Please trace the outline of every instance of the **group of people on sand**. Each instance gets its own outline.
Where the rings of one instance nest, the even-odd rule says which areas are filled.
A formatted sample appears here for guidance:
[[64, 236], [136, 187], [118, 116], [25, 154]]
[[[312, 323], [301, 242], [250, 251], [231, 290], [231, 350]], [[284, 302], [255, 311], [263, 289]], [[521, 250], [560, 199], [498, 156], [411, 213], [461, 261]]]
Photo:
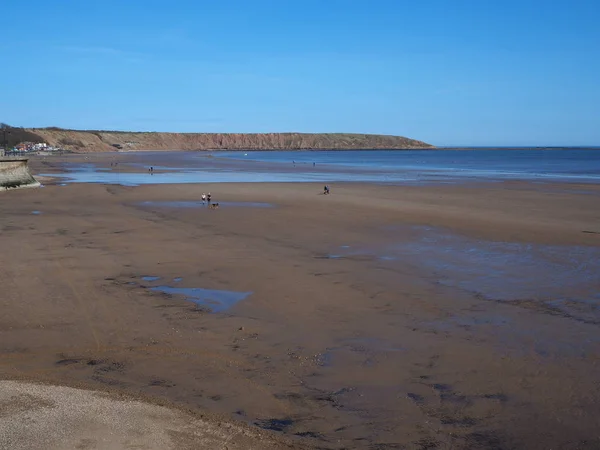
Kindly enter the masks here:
[[206, 201], [209, 206], [211, 203], [211, 193], [209, 192], [208, 194], [202, 193], [201, 200], [202, 198], [202, 200], [203, 205]]

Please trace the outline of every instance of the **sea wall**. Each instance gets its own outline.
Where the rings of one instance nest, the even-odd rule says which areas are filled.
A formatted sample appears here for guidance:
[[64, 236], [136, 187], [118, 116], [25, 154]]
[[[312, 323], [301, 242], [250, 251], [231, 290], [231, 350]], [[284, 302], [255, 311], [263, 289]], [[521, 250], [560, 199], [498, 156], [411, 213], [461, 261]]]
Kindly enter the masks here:
[[17, 188], [34, 187], [41, 186], [30, 173], [27, 159], [10, 159], [0, 158], [0, 191]]

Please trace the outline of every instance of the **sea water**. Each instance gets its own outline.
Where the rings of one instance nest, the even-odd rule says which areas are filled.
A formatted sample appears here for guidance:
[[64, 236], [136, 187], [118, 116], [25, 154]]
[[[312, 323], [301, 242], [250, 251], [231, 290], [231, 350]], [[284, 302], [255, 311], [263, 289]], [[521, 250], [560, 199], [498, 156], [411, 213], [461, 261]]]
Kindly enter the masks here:
[[218, 154], [223, 157], [268, 162], [291, 165], [300, 168], [326, 166], [351, 170], [362, 169], [372, 175], [374, 171], [379, 171], [383, 180], [394, 174], [404, 173], [409, 180], [420, 174], [424, 178], [438, 179], [467, 178], [512, 179], [585, 182], [600, 183], [600, 148], [507, 149], [499, 148], [484, 149], [385, 150], [343, 151], [273, 151], [229, 152]]
[[[600, 183], [600, 149], [477, 149], [451, 150], [445, 149], [423, 150], [320, 151], [158, 152], [137, 152], [127, 154], [129, 161], [121, 163], [118, 170], [97, 168], [92, 164], [65, 164], [66, 171], [61, 174], [45, 174], [64, 178], [68, 182], [96, 183], [130, 185], [186, 183], [253, 182], [314, 182], [326, 184], [340, 182], [361, 182], [385, 184], [437, 184], [478, 181], [524, 180], [542, 182]], [[139, 173], [139, 166], [162, 167], [161, 171], [151, 173]]]

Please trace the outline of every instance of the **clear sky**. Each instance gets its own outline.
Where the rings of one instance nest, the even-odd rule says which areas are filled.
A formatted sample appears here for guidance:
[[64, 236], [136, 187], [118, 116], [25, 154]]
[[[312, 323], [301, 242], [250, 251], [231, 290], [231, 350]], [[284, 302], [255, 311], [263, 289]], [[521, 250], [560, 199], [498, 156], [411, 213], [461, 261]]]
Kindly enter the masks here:
[[402, 135], [441, 145], [600, 145], [600, 0], [102, 0], [5, 0], [0, 9], [0, 121], [17, 126], [58, 126], [68, 128], [195, 132], [352, 132]]

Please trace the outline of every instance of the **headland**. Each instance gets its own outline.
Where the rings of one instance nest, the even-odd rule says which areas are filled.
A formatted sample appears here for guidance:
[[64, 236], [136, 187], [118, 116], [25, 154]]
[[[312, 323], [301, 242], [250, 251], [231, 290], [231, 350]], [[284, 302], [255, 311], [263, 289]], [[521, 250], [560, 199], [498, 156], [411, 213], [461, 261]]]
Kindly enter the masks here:
[[315, 150], [324, 149], [398, 149], [435, 148], [424, 142], [400, 136], [340, 133], [184, 133], [107, 131], [97, 130], [71, 130], [52, 127], [24, 129], [30, 137], [35, 135], [40, 142], [45, 142], [53, 146], [76, 152], [105, 152], [119, 150], [281, 150], [308, 149]]

